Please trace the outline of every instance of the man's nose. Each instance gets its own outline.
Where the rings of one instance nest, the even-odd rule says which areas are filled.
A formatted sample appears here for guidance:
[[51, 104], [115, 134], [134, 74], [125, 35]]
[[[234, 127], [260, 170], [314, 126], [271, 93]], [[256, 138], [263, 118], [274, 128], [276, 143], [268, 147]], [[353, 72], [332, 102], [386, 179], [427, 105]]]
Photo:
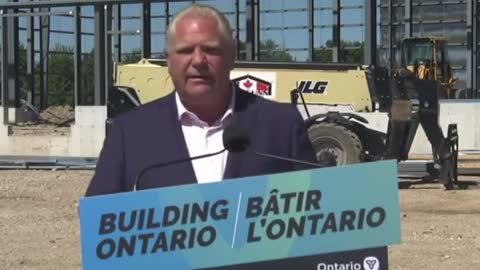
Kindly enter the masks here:
[[193, 52], [192, 61], [194, 65], [201, 65], [206, 63], [206, 55], [204, 51], [201, 48], [197, 47]]

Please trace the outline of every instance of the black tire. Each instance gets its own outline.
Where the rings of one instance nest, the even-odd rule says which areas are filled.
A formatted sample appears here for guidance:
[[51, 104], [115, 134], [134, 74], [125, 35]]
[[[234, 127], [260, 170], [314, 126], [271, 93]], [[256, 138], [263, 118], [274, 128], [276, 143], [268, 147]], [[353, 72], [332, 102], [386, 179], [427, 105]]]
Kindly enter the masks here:
[[316, 152], [318, 163], [329, 166], [337, 166], [363, 162], [363, 157], [362, 144], [358, 136], [353, 132], [343, 126], [333, 123], [322, 123], [313, 125], [309, 129], [309, 137]]

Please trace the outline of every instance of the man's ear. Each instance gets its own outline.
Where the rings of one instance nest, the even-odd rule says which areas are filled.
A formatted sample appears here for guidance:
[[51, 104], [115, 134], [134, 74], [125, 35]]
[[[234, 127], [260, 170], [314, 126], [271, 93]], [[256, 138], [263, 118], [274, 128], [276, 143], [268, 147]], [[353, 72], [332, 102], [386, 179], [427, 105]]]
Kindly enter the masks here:
[[165, 48], [164, 53], [164, 57], [167, 63], [167, 67], [169, 64], [169, 55], [167, 50]]

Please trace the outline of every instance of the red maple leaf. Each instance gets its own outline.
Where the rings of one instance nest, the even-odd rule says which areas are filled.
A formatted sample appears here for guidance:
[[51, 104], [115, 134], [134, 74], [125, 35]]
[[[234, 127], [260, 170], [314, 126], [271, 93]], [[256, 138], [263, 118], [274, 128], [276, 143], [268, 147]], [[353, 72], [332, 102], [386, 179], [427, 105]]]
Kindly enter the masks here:
[[249, 80], [247, 79], [243, 84], [247, 89], [249, 88], [254, 84]]

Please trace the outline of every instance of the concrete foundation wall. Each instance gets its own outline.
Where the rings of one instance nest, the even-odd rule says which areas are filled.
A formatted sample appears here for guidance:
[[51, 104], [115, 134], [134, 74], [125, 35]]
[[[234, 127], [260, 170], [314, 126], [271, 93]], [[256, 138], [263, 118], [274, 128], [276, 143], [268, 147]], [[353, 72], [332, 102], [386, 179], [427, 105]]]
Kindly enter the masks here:
[[[12, 127], [0, 123], [0, 155], [53, 156], [97, 157], [101, 150], [105, 136], [105, 122], [107, 115], [107, 111], [105, 106], [79, 106], [75, 108], [75, 122], [71, 127], [71, 132], [67, 135], [63, 136], [57, 135], [44, 135], [38, 136], [32, 135], [28, 136], [16, 135], [8, 135]], [[0, 117], [3, 117], [3, 110], [0, 109]]]
[[8, 116], [8, 112], [7, 111], [4, 107], [0, 107], [0, 153], [2, 153], [2, 148], [7, 154], [7, 149], [9, 142], [9, 136], [11, 132], [11, 127], [6, 124]]
[[36, 121], [38, 118], [33, 111], [24, 110], [16, 108], [8, 108], [8, 122], [9, 124], [21, 122], [32, 121]]
[[105, 136], [105, 123], [107, 116], [107, 110], [105, 106], [83, 106], [75, 108], [75, 123], [71, 128], [69, 151], [71, 156], [98, 156], [101, 150]]
[[[105, 106], [80, 106], [75, 109], [75, 124], [72, 125], [70, 134], [65, 136], [10, 136], [10, 126], [0, 123], [0, 155], [29, 155], [54, 156], [97, 157], [101, 150], [105, 135], [105, 122], [107, 114]], [[480, 101], [442, 101], [440, 107], [441, 115], [439, 121], [445, 136], [449, 123], [457, 123], [459, 136], [459, 151], [480, 150]], [[369, 121], [369, 127], [386, 133], [388, 119], [387, 113], [359, 113]], [[410, 153], [431, 154], [431, 147], [422, 128], [419, 127]], [[327, 108], [316, 106], [309, 106], [310, 114], [323, 113], [329, 110], [352, 111], [348, 106]], [[0, 106], [0, 121], [2, 121], [4, 111]], [[299, 106], [301, 112], [306, 118], [303, 107]]]

